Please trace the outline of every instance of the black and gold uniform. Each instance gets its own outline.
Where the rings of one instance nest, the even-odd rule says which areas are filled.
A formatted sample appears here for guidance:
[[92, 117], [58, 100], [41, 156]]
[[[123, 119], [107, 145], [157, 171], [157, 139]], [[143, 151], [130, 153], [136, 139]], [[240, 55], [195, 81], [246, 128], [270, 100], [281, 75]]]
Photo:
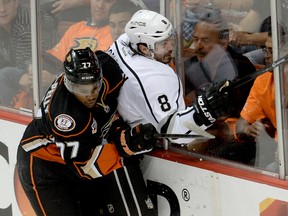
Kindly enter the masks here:
[[[95, 55], [90, 48], [78, 50], [72, 50], [67, 54], [64, 64], [65, 73], [61, 74], [51, 85], [44, 97], [37, 115], [27, 127], [18, 148], [17, 163], [19, 177], [24, 190], [34, 210], [37, 215], [70, 216], [103, 214], [108, 215], [125, 215], [129, 212], [134, 215], [141, 214], [138, 210], [144, 208], [144, 213], [151, 211], [150, 199], [145, 191], [145, 183], [140, 174], [134, 172], [133, 158], [130, 159], [130, 165], [127, 169], [124, 165], [123, 160], [119, 155], [114, 144], [108, 143], [106, 139], [108, 135], [112, 137], [113, 130], [109, 130], [113, 122], [117, 118], [117, 100], [121, 87], [125, 81], [123, 74], [117, 63], [107, 54], [98, 50]], [[139, 176], [135, 181], [129, 182], [129, 175]], [[136, 185], [136, 191], [129, 188]]]

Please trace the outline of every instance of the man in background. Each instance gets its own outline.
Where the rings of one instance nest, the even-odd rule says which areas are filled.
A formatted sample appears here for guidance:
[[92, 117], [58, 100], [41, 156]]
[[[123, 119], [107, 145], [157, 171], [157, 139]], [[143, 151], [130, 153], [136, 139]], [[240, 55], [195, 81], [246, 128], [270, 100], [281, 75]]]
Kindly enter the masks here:
[[[63, 60], [68, 51], [72, 48], [76, 49], [80, 49], [88, 47], [93, 51], [100, 50], [105, 50], [112, 44], [113, 40], [110, 32], [109, 21], [109, 16], [111, 7], [117, 3], [118, 6], [132, 4], [129, 0], [91, 0], [91, 18], [87, 21], [81, 21], [74, 24], [67, 30], [57, 45], [52, 48], [45, 53], [46, 62], [43, 66], [46, 75], [45, 80], [47, 83], [51, 83], [55, 79], [55, 75], [60, 74]], [[31, 109], [34, 107], [32, 103], [27, 103], [27, 101], [31, 101], [32, 77], [33, 79], [32, 73], [26, 73], [20, 81], [21, 86], [25, 86], [25, 89], [31, 90], [25, 93], [29, 97], [19, 97], [13, 98], [13, 103], [15, 108], [23, 107]], [[10, 96], [10, 101], [12, 98], [15, 94]], [[23, 91], [20, 93], [24, 94]], [[13, 88], [18, 88], [14, 86]]]
[[118, 37], [124, 33], [125, 33], [125, 26], [135, 12], [143, 8], [137, 6], [129, 0], [125, 1], [121, 2], [119, 2], [112, 6], [110, 10], [109, 17], [109, 23], [110, 31], [113, 41], [115, 41]]
[[[278, 168], [277, 163], [271, 163], [276, 159], [274, 154], [277, 147], [275, 140], [276, 136], [276, 120], [275, 97], [274, 77], [272, 71], [263, 74], [256, 78], [246, 102], [240, 114], [241, 115], [236, 125], [236, 133], [239, 140], [251, 145], [256, 145], [255, 165], [264, 168], [269, 165], [268, 169], [275, 172]], [[270, 30], [265, 46], [264, 50], [265, 63], [269, 64], [273, 63], [272, 42], [271, 32]]]
[[[0, 105], [10, 106], [12, 97], [16, 94], [19, 89], [19, 81], [23, 76], [23, 75], [29, 71], [29, 66], [31, 63], [31, 32], [30, 13], [30, 9], [22, 6], [18, 0], [0, 0], [0, 39]], [[56, 31], [57, 27], [57, 23], [54, 18], [44, 11], [41, 11], [40, 16], [41, 28], [39, 31], [41, 35], [42, 47], [43, 51], [49, 49], [55, 45], [59, 39]], [[25, 88], [24, 86], [20, 86], [21, 88]]]
[[[255, 71], [255, 68], [248, 58], [236, 53], [229, 45], [229, 31], [227, 23], [221, 16], [221, 12], [218, 8], [208, 6], [205, 8], [203, 7], [202, 15], [196, 25], [193, 34], [193, 44], [195, 52], [195, 55], [186, 61], [184, 65], [185, 69], [185, 95], [189, 94], [187, 102], [188, 104], [195, 100], [195, 96], [205, 93], [206, 89], [212, 84], [226, 79], [232, 81], [239, 79]], [[241, 87], [239, 91], [237, 91], [237, 100], [232, 101], [234, 107], [232, 115], [234, 117], [238, 117], [248, 95], [253, 82], [253, 80]]]

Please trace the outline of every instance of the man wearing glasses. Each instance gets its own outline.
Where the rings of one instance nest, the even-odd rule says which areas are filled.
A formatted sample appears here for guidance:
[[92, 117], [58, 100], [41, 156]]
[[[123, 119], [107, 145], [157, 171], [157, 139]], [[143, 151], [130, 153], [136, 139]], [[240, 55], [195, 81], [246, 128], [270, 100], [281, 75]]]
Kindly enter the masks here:
[[[274, 94], [275, 90], [274, 85], [274, 77], [272, 72], [266, 72], [255, 79], [255, 81], [251, 89], [250, 93], [242, 110], [240, 114], [241, 115], [236, 125], [236, 134], [240, 140], [246, 142], [250, 142], [251, 145], [256, 143], [256, 149], [255, 166], [267, 169], [271, 171], [277, 171], [277, 165], [275, 161], [275, 153], [277, 145], [274, 139], [277, 137], [276, 126], [275, 96]], [[271, 32], [268, 33], [268, 38], [263, 49], [265, 61], [267, 65], [273, 63], [272, 42]]]

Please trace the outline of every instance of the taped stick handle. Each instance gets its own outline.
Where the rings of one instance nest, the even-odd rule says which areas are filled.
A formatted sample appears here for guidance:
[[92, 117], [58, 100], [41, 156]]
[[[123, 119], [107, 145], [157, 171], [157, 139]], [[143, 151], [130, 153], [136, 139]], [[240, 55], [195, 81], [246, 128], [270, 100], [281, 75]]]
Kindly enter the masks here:
[[263, 68], [257, 71], [246, 76], [241, 79], [231, 83], [229, 87], [230, 89], [234, 89], [239, 87], [243, 85], [252, 80], [260, 75], [265, 73], [266, 72], [271, 71], [278, 66], [288, 61], [288, 55], [287, 55], [283, 57], [270, 64]]

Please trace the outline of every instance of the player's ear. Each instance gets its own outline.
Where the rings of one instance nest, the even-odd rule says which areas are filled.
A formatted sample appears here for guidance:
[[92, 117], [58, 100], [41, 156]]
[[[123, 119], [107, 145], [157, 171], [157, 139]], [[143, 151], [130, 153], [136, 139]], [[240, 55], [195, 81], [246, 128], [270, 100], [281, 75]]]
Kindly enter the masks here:
[[143, 44], [140, 44], [138, 47], [139, 52], [143, 53], [145, 55], [150, 56], [150, 52], [147, 46]]

